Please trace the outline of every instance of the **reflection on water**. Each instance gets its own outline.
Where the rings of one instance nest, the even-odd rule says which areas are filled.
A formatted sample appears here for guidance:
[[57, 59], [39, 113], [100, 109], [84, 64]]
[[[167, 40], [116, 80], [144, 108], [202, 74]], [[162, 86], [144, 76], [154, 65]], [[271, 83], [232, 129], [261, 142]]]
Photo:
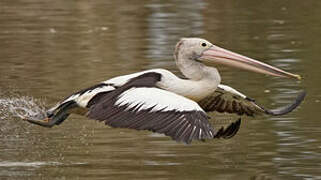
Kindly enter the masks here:
[[[145, 6], [150, 9], [152, 13], [147, 17], [148, 27], [148, 33], [146, 38], [149, 40], [148, 49], [147, 53], [146, 58], [152, 59], [159, 62], [162, 60], [167, 60], [171, 58], [173, 53], [173, 48], [168, 48], [168, 44], [174, 45], [181, 37], [200, 37], [203, 33], [203, 16], [201, 12], [205, 7], [205, 3], [200, 0], [196, 1], [191, 0], [185, 1], [178, 2], [174, 5], [169, 3], [165, 4], [159, 3], [152, 3]], [[157, 67], [166, 63], [166, 62], [161, 64], [156, 62], [153, 64], [158, 66]], [[178, 22], [183, 25], [177, 25]]]
[[60, 165], [60, 163], [56, 162], [1, 162], [0, 165], [0, 167], [37, 167], [49, 165]]
[[[268, 1], [264, 2], [248, 1], [167, 1], [153, 0], [149, 1], [56, 1], [22, 0], [18, 1], [5, 0], [0, 2], [0, 82], [1, 112], [9, 115], [0, 117], [0, 179], [168, 179], [321, 179], [321, 151], [319, 117], [321, 93], [319, 68], [321, 64], [320, 57], [320, 13], [321, 3], [317, 1], [306, 3], [296, 0], [290, 2], [284, 1]], [[165, 68], [178, 73], [172, 58], [172, 52], [175, 44], [181, 37], [196, 36], [204, 37], [218, 45], [295, 73], [303, 75], [303, 82], [265, 76], [219, 66], [223, 81], [268, 107], [277, 107], [289, 103], [303, 87], [308, 90], [308, 97], [302, 106], [290, 114], [282, 117], [268, 117], [244, 118], [239, 132], [233, 139], [209, 141], [204, 143], [198, 142], [189, 145], [179, 144], [162, 135], [123, 129], [115, 129], [107, 127], [100, 123], [77, 116], [73, 116], [57, 128], [48, 129], [30, 125], [4, 111], [3, 102], [8, 102], [11, 96], [7, 92], [15, 92], [35, 99], [23, 101], [30, 103], [37, 99], [44, 99], [51, 105], [72, 92], [115, 76], [151, 68]], [[211, 114], [214, 124], [227, 120], [234, 120], [235, 116]]]

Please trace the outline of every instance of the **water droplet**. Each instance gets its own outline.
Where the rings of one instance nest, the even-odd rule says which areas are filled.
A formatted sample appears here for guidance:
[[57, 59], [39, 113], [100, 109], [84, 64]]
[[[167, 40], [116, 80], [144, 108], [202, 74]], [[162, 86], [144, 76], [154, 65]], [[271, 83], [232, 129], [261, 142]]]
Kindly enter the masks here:
[[108, 30], [110, 28], [106, 27], [101, 27], [101, 30], [104, 31]]
[[23, 96], [12, 96], [14, 97], [10, 97], [0, 98], [0, 116], [2, 120], [7, 119], [16, 118], [14, 117], [23, 119], [25, 118], [32, 119], [42, 119], [46, 117], [46, 109], [43, 101], [42, 101], [38, 99], [34, 99], [33, 97]]
[[56, 33], [57, 32], [54, 28], [50, 28], [49, 31], [51, 33]]

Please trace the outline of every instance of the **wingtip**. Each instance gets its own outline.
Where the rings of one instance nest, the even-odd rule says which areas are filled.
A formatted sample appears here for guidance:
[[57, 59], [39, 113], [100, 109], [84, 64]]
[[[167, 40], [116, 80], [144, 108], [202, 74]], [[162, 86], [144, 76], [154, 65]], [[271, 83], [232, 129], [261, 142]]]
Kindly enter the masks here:
[[229, 139], [235, 136], [239, 130], [240, 128], [241, 122], [241, 118], [238, 119], [238, 120], [232, 123], [228, 126], [226, 128], [222, 127], [218, 130], [214, 137], [215, 138], [220, 138]]
[[277, 109], [271, 110], [266, 110], [266, 113], [271, 115], [276, 116], [283, 115], [289, 113], [298, 107], [304, 99], [307, 93], [305, 90], [302, 90], [296, 98], [294, 102], [293, 103], [283, 107]]

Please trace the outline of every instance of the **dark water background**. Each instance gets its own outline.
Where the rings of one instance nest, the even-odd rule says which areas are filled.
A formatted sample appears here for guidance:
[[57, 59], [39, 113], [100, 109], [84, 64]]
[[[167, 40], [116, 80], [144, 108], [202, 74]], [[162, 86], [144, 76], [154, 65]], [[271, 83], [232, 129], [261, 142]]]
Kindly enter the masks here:
[[[321, 125], [320, 120], [321, 106], [321, 1], [282, 0], [260, 1], [249, 0], [239, 1], [227, 0], [223, 1], [197, 0], [178, 1], [162, 0], [105, 1], [101, 0], [94, 1], [0, 0], [0, 100], [8, 98], [14, 93], [25, 95], [39, 99], [51, 105], [70, 93], [115, 76], [153, 68], [164, 68], [178, 73], [173, 61], [172, 54], [175, 43], [182, 37], [196, 36], [205, 38], [218, 45], [260, 60], [304, 77], [302, 82], [287, 79], [275, 78], [224, 67], [219, 67], [223, 82], [254, 98], [260, 103], [268, 107], [277, 107], [290, 102], [299, 90], [304, 89], [308, 90], [308, 96], [302, 106], [290, 114], [280, 117], [244, 118], [240, 131], [234, 138], [227, 140], [219, 140], [189, 145], [179, 144], [157, 134], [121, 129], [113, 129], [91, 120], [77, 116], [73, 116], [60, 126], [52, 129], [46, 129], [28, 124], [15, 117], [0, 119], [0, 179], [153, 179], [157, 180], [178, 179], [321, 179]], [[228, 118], [236, 118], [232, 116], [218, 116], [212, 114], [213, 119]]]

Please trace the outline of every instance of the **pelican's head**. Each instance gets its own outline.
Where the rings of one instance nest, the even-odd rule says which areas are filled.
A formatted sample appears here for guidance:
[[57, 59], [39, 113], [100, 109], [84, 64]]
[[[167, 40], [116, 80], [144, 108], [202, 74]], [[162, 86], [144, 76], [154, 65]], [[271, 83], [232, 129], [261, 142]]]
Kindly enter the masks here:
[[281, 77], [295, 78], [300, 80], [301, 76], [284, 71], [280, 69], [264, 63], [250, 58], [230, 51], [219, 47], [214, 45], [208, 41], [200, 38], [182, 38], [177, 44], [175, 49], [175, 53], [174, 55], [176, 60], [178, 64], [183, 63], [178, 60], [183, 59], [186, 61], [192, 61], [201, 63], [220, 64], [239, 68], [255, 72]]

